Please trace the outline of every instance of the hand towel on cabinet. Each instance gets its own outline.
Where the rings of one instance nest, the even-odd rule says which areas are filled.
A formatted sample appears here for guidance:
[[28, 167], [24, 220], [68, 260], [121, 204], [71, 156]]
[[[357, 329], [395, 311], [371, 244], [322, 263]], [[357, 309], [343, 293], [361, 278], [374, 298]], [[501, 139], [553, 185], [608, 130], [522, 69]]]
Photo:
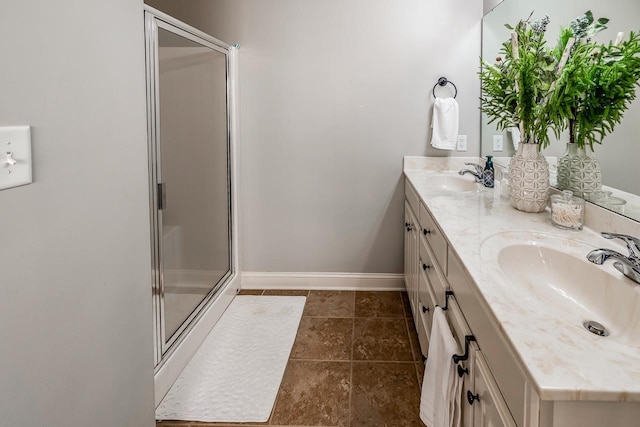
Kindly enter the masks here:
[[434, 309], [432, 329], [429, 347], [429, 354], [426, 364], [423, 382], [420, 409], [420, 419], [429, 427], [461, 427], [461, 405], [462, 379], [456, 373], [455, 367], [451, 357], [459, 352], [459, 348], [446, 319], [444, 312], [439, 306]]

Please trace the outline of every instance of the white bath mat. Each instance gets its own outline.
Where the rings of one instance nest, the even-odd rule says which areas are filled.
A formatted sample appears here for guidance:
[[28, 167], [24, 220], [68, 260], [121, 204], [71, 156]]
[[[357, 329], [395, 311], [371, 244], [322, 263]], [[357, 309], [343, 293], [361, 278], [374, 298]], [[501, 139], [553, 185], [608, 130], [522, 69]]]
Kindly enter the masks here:
[[179, 420], [213, 422], [264, 422], [269, 418], [295, 338], [305, 303], [306, 297], [270, 296], [237, 296], [230, 305], [167, 394], [156, 410], [156, 419], [161, 420]]

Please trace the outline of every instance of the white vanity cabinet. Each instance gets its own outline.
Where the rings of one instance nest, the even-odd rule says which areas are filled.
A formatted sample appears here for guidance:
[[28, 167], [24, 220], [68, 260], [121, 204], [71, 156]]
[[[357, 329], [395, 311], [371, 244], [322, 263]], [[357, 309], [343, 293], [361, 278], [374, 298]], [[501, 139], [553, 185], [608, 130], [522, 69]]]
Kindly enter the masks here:
[[[485, 358], [481, 351], [483, 344], [477, 339], [466, 342], [467, 337], [474, 336], [476, 325], [468, 319], [463, 307], [458, 302], [457, 289], [464, 295], [463, 299], [470, 310], [481, 310], [480, 305], [469, 302], [476, 297], [471, 292], [459, 262], [454, 254], [448, 247], [446, 238], [409, 182], [405, 180], [405, 241], [404, 245], [405, 257], [405, 282], [423, 355], [427, 356], [433, 312], [436, 305], [448, 308], [445, 312], [454, 336], [459, 344], [462, 355], [467, 347], [467, 358], [459, 362], [456, 368], [459, 375], [465, 377], [462, 407], [463, 427], [488, 426], [516, 426], [508, 406]], [[474, 313], [471, 319], [479, 319], [478, 328], [491, 327], [483, 313]], [[456, 286], [450, 284], [452, 278]], [[487, 344], [491, 345], [491, 340], [487, 340]]]
[[473, 427], [489, 427], [496, 426], [517, 427], [502, 397], [501, 392], [492, 376], [491, 372], [483, 354], [479, 351], [475, 354], [474, 367], [474, 392], [467, 390], [463, 398], [473, 409]]
[[[457, 363], [456, 372], [463, 376], [462, 415], [464, 427], [482, 426], [551, 427], [640, 427], [640, 393], [637, 386], [638, 354], [620, 339], [599, 345], [591, 336], [576, 335], [583, 333], [579, 321], [569, 329], [563, 310], [554, 321], [554, 311], [537, 310], [527, 302], [549, 297], [527, 288], [510, 289], [513, 284], [485, 262], [491, 252], [482, 252], [483, 248], [496, 249], [485, 245], [492, 238], [519, 241], [518, 237], [506, 236], [510, 231], [534, 230], [541, 243], [564, 251], [567, 246], [548, 233], [551, 226], [538, 215], [523, 215], [490, 190], [475, 194], [428, 187], [429, 176], [443, 176], [463, 168], [465, 163], [477, 159], [431, 158], [405, 157], [405, 222], [413, 225], [405, 240], [405, 277], [422, 351], [427, 356], [434, 306], [446, 307], [445, 315], [464, 358]], [[597, 245], [603, 243], [584, 231], [580, 238]]]

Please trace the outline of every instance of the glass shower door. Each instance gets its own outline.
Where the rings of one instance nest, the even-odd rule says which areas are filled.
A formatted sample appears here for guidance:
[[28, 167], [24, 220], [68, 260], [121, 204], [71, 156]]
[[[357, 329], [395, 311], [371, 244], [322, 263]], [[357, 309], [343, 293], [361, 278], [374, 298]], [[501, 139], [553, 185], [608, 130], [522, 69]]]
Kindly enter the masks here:
[[217, 48], [194, 35], [157, 20], [155, 56], [155, 136], [152, 142], [151, 184], [156, 194], [152, 203], [155, 240], [156, 287], [158, 295], [157, 333], [160, 344], [158, 359], [168, 350], [231, 273], [229, 137], [227, 99], [227, 55], [225, 50]]

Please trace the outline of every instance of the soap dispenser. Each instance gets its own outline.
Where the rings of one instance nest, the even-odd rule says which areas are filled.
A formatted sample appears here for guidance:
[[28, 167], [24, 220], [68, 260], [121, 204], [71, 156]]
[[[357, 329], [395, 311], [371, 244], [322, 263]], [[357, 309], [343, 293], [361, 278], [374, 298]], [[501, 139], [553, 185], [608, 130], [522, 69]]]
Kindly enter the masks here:
[[483, 173], [483, 183], [485, 187], [492, 188], [494, 187], [494, 183], [495, 173], [491, 155], [488, 155], [486, 160], [485, 167]]

